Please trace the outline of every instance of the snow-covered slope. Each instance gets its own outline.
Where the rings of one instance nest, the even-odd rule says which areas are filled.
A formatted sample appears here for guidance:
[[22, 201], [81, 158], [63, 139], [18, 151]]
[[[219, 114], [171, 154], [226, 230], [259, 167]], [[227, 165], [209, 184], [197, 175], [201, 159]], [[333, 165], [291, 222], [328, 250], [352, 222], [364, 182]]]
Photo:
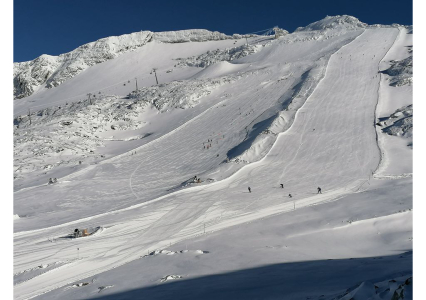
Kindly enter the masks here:
[[[15, 299], [73, 299], [104, 298], [192, 299], [233, 298], [346, 299], [368, 297], [391, 300], [395, 293], [410, 295], [412, 224], [412, 151], [410, 119], [412, 113], [411, 84], [392, 85], [386, 71], [396, 62], [409, 58], [412, 35], [404, 26], [368, 26], [352, 17], [337, 15], [312, 24], [297, 32], [279, 37], [255, 37], [244, 39], [211, 40], [194, 43], [164, 43], [157, 40], [85, 70], [52, 89], [41, 89], [35, 94], [15, 101], [14, 281]], [[95, 235], [79, 238], [69, 238], [75, 228], [103, 228]], [[49, 178], [58, 178], [56, 183], [48, 184]]]
[[395, 86], [400, 86], [413, 83], [412, 82], [413, 70], [412, 64], [413, 58], [414, 57], [410, 56], [400, 61], [391, 61], [392, 66], [383, 72], [388, 75], [391, 76], [390, 85]]
[[196, 30], [188, 30], [164, 32], [159, 32], [143, 31], [124, 35], [105, 38], [81, 46], [70, 52], [57, 56], [43, 55], [31, 61], [18, 63], [14, 63], [14, 97], [19, 99], [29, 96], [35, 92], [44, 85], [49, 89], [57, 86], [92, 66], [114, 58], [129, 51], [133, 51], [143, 46], [152, 41], [156, 41], [168, 43], [200, 42], [231, 39], [240, 39], [244, 36], [236, 34], [229, 36], [222, 33], [200, 29]]
[[378, 140], [382, 153], [381, 161], [376, 176], [380, 178], [407, 177], [411, 176], [413, 171], [413, 141], [412, 132], [413, 128], [412, 83], [412, 49], [413, 43], [412, 30], [405, 28], [399, 28], [399, 34], [392, 47], [380, 65], [381, 77], [381, 81], [379, 89], [380, 98], [378, 104], [376, 114], [377, 119], [376, 128], [378, 136]]

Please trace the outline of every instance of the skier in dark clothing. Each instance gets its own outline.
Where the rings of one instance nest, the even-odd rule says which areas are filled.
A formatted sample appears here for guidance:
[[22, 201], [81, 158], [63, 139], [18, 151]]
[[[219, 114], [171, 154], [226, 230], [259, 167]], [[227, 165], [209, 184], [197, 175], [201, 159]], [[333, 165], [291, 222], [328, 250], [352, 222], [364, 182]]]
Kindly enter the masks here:
[[249, 193], [251, 193], [251, 188], [249, 186], [248, 189]]
[[322, 194], [321, 189], [320, 187], [317, 188], [318, 192], [316, 193], [321, 194]]
[[289, 194], [289, 198], [292, 198], [292, 196], [293, 195]]
[[283, 184], [280, 184], [281, 188], [284, 188]]

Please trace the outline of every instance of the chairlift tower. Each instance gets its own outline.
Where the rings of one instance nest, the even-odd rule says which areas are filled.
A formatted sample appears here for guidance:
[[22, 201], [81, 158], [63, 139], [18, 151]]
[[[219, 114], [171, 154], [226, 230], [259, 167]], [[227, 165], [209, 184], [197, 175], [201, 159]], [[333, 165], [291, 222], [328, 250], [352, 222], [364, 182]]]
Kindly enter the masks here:
[[92, 104], [91, 97], [92, 94], [90, 93], [87, 94], [89, 100], [90, 106]]
[[158, 84], [158, 79], [156, 73], [157, 68], [153, 68], [152, 71], [153, 72], [154, 72], [156, 80], [157, 86]]

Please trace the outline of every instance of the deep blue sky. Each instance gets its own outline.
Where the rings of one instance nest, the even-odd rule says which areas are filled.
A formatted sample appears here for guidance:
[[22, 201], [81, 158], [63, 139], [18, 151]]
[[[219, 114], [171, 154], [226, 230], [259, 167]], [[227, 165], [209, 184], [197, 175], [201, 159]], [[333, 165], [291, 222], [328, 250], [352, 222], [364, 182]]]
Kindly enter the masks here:
[[221, 0], [205, 1], [201, 0], [167, 1], [152, 0], [148, 1], [122, 0], [14, 0], [14, 62], [31, 60], [42, 54], [58, 55], [72, 50], [81, 45], [104, 37], [129, 33], [143, 30], [162, 31], [189, 29], [206, 29], [223, 32], [227, 34], [240, 33], [248, 33], [272, 27], [276, 25], [289, 31], [321, 19], [328, 15], [348, 14], [352, 15], [369, 24], [386, 24], [397, 23], [407, 25], [412, 25], [412, 0], [334, 0], [250, 1], [227, 1]]

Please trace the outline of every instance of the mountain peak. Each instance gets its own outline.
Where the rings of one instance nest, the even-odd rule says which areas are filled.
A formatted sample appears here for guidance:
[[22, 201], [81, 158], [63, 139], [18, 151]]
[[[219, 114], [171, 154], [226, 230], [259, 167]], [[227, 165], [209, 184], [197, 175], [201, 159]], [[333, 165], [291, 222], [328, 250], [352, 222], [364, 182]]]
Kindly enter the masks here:
[[77, 75], [81, 72], [94, 65], [114, 58], [126, 52], [134, 50], [143, 46], [152, 41], [167, 43], [201, 42], [210, 41], [215, 41], [229, 39], [241, 39], [247, 35], [235, 34], [231, 36], [215, 31], [211, 31], [203, 29], [157, 32], [143, 31], [117, 36], [112, 36], [100, 39], [96, 41], [85, 44], [67, 53], [61, 54], [59, 56], [43, 55], [31, 61], [18, 63], [14, 63], [14, 98], [17, 99], [26, 97], [34, 93], [37, 88], [44, 85], [48, 88], [52, 88]]
[[296, 29], [296, 32], [303, 31], [325, 30], [328, 29], [351, 29], [364, 28], [368, 26], [367, 24], [362, 22], [355, 17], [347, 15], [338, 15], [334, 16], [327, 16], [323, 19], [312, 23], [304, 27], [300, 27]]

